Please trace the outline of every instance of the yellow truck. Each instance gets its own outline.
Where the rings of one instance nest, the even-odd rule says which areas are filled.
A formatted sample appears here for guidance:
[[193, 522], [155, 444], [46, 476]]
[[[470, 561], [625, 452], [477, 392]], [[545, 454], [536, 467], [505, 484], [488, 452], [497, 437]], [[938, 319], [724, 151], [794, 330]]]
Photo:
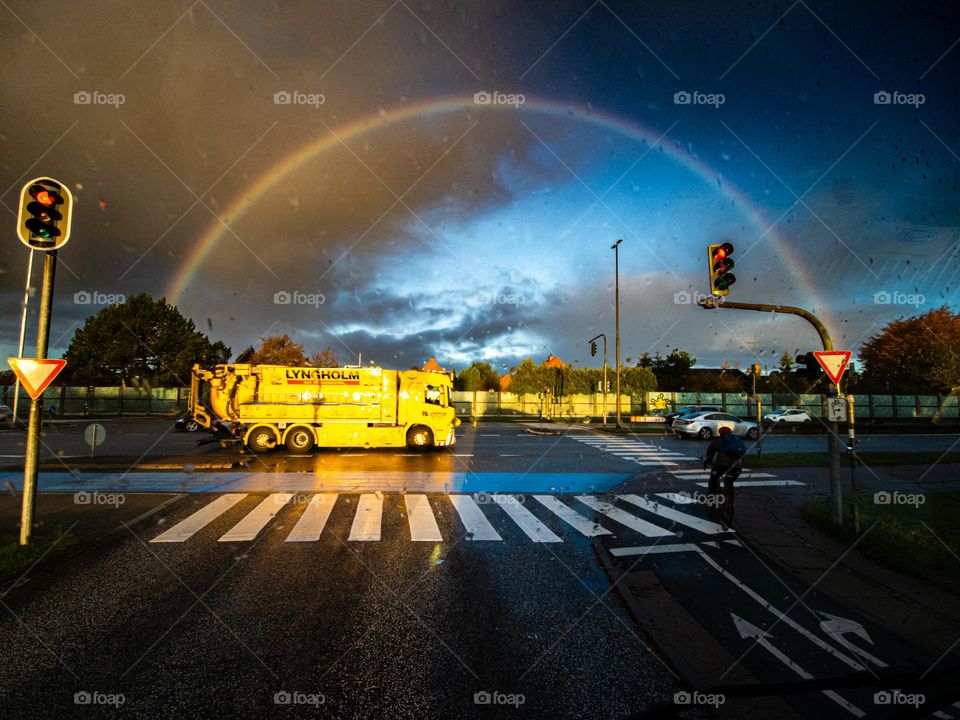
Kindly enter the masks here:
[[209, 428], [217, 421], [230, 422], [247, 447], [259, 454], [283, 444], [292, 452], [305, 453], [316, 447], [407, 447], [422, 448], [453, 445], [456, 441], [454, 429], [460, 424], [451, 401], [452, 374], [417, 370], [401, 371], [372, 367], [318, 368], [269, 365], [224, 364], [208, 370], [193, 366], [189, 407], [191, 415], [201, 426]]

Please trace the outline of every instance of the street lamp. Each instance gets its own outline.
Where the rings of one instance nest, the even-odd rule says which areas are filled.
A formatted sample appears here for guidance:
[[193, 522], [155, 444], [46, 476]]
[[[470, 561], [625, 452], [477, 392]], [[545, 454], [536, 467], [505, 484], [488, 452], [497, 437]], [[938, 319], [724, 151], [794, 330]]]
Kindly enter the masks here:
[[611, 247], [615, 252], [615, 328], [616, 384], [616, 427], [621, 429], [621, 409], [620, 378], [621, 374], [620, 355], [620, 314], [619, 291], [619, 247], [623, 240], [619, 238]]

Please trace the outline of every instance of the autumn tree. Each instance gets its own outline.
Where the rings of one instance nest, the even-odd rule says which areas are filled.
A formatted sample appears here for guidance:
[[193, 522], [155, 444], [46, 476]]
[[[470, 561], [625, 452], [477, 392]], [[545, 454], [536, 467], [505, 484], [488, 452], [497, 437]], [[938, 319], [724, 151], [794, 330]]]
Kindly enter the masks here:
[[308, 360], [311, 367], [326, 368], [333, 368], [341, 366], [338, 359], [329, 346], [320, 351], [313, 353]]
[[897, 320], [890, 323], [878, 334], [866, 341], [858, 353], [863, 364], [862, 375], [859, 385], [861, 392], [900, 394], [946, 394], [960, 384], [960, 313], [953, 313], [944, 306], [918, 316]]
[[131, 384], [157, 387], [189, 384], [192, 366], [196, 363], [208, 367], [229, 361], [231, 349], [219, 341], [212, 342], [173, 306], [163, 298], [155, 301], [149, 294], [137, 294], [128, 298], [122, 303], [105, 307], [87, 319], [72, 339], [65, 355], [68, 382], [95, 385], [122, 385]]
[[284, 334], [280, 336], [272, 336], [263, 339], [260, 347], [247, 362], [254, 364], [296, 366], [308, 366], [309, 362], [306, 357], [303, 345], [293, 341], [288, 335]]

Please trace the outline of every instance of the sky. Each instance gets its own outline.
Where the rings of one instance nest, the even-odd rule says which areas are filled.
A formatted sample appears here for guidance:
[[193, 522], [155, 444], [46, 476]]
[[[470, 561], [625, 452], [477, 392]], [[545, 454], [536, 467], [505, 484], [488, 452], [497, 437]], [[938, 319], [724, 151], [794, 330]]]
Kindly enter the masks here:
[[[708, 290], [706, 245], [732, 241], [737, 279], [728, 300], [801, 306], [823, 318], [837, 348], [854, 350], [891, 320], [945, 305], [957, 310], [960, 239], [960, 11], [946, 4], [891, 2], [577, 2], [415, 1], [242, 3], [202, 0], [145, 5], [124, 1], [51, 5], [0, 2], [0, 197], [11, 233], [0, 249], [0, 352], [16, 355], [28, 252], [13, 233], [21, 185], [40, 175], [68, 183], [76, 198], [71, 239], [58, 255], [50, 356], [63, 354], [78, 326], [106, 304], [142, 291], [170, 300], [204, 332], [239, 351], [267, 336], [286, 333], [313, 352], [329, 346], [343, 362], [410, 368], [434, 355], [449, 368], [482, 359], [504, 373], [526, 356], [541, 361], [551, 353], [580, 366], [597, 366], [586, 340], [605, 332], [613, 363], [615, 243], [618, 238], [622, 358], [687, 349], [702, 366], [776, 364], [782, 353], [819, 349], [814, 329], [796, 317], [695, 305]], [[39, 292], [28, 303], [27, 356], [34, 343]]]

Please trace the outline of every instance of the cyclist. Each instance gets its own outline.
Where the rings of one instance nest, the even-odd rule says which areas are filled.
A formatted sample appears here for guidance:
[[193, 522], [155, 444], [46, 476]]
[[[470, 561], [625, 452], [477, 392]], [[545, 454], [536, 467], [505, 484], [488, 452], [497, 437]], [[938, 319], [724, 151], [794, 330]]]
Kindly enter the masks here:
[[742, 457], [746, 452], [746, 448], [742, 440], [733, 433], [729, 427], [721, 427], [717, 437], [712, 440], [707, 448], [704, 464], [704, 468], [712, 465], [708, 488], [708, 497], [713, 501], [712, 504], [715, 508], [720, 502], [720, 479], [723, 478], [723, 513], [728, 526], [733, 513], [734, 491], [734, 482], [739, 476], [742, 469]]

